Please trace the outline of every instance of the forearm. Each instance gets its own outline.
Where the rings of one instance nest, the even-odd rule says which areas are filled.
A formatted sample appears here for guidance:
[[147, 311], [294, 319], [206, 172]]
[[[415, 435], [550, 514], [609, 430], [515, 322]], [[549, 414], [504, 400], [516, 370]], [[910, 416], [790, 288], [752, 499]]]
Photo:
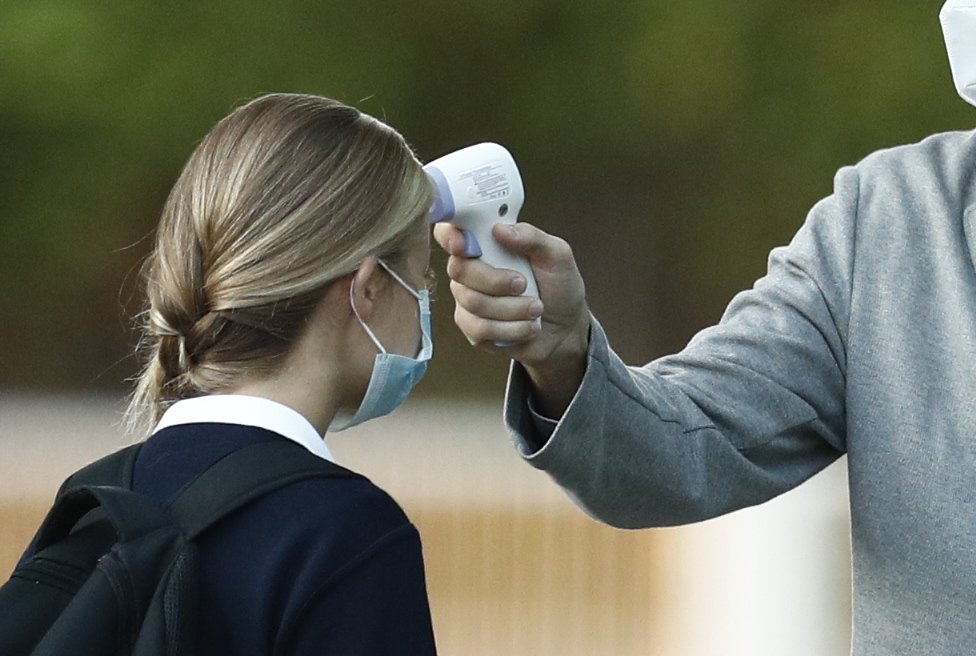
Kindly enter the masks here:
[[[804, 481], [846, 450], [846, 387], [847, 339], [860, 182], [856, 168], [838, 172], [834, 195], [817, 204], [789, 246], [772, 251], [767, 275], [733, 300], [720, 324], [697, 335], [683, 352], [641, 367], [628, 367], [613, 353], [600, 326], [593, 320], [583, 380], [556, 425], [541, 432], [527, 405], [535, 383], [525, 371], [513, 366], [506, 403], [506, 421], [523, 456], [536, 467], [545, 470], [589, 512], [605, 522], [624, 527], [674, 524], [702, 519], [761, 502]], [[536, 408], [549, 415], [549, 405]]]
[[[696, 393], [670, 377], [648, 368], [627, 367], [613, 353], [599, 324], [594, 320], [586, 373], [577, 393], [550, 436], [537, 434], [538, 424], [518, 398], [532, 388], [526, 372], [513, 367], [506, 407], [506, 419], [521, 454], [534, 466], [544, 470], [593, 517], [621, 528], [672, 525], [696, 521], [762, 502], [798, 484], [836, 458], [840, 452], [816, 433], [828, 434], [807, 405], [797, 399], [788, 410], [791, 416], [771, 432], [763, 424], [767, 418], [742, 412], [742, 403], [731, 402], [713, 418], [703, 411], [705, 393]], [[752, 386], [774, 385], [757, 377], [743, 384], [742, 394], [763, 393]]]
[[[591, 516], [620, 527], [684, 524], [762, 502], [798, 484], [837, 458], [845, 448], [845, 401], [846, 331], [853, 223], [848, 208], [856, 206], [854, 193], [846, 193], [820, 205], [790, 246], [772, 253], [769, 272], [754, 288], [735, 297], [721, 323], [697, 335], [683, 352], [641, 367], [627, 367], [611, 349], [599, 324], [593, 320], [585, 374], [581, 385], [546, 442], [539, 440], [526, 401], [520, 406], [517, 399], [533, 387], [527, 376], [514, 369], [505, 414], [525, 458], [534, 466], [547, 471]], [[845, 191], [856, 189], [856, 176], [838, 176]]]

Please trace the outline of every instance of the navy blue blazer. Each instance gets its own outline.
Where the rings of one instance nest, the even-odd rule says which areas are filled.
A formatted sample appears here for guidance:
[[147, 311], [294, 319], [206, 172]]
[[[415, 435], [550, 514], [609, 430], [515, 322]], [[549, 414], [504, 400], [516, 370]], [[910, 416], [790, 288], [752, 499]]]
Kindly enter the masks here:
[[[202, 580], [200, 653], [233, 656], [258, 656], [435, 654], [419, 533], [392, 498], [364, 477], [336, 479], [320, 478], [294, 483], [257, 500], [211, 528], [198, 541]], [[218, 460], [244, 445], [285, 438], [263, 429], [228, 424], [204, 423], [167, 427], [149, 438], [141, 451], [133, 476], [134, 490], [163, 501]]]

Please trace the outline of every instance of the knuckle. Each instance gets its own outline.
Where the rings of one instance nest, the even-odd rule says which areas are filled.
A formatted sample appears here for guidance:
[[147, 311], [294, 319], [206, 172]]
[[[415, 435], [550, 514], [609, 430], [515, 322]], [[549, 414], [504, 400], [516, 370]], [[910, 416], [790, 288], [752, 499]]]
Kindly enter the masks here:
[[488, 322], [474, 317], [472, 319], [468, 324], [467, 329], [464, 331], [469, 339], [473, 339], [477, 342], [482, 342], [488, 340], [488, 333], [489, 329]]
[[552, 249], [555, 256], [560, 259], [565, 260], [571, 260], [573, 256], [572, 248], [566, 240], [558, 237], [554, 237]]
[[433, 231], [433, 235], [435, 240], [442, 248], [446, 247], [448, 242], [449, 234], [444, 228], [443, 230], [443, 224], [435, 224]]
[[449, 224], [443, 222], [439, 222], [434, 224], [433, 229], [433, 233], [435, 237], [440, 241], [450, 236], [451, 232]]
[[470, 313], [460, 306], [456, 306], [454, 314], [454, 321], [461, 331], [469, 341], [473, 340], [476, 342], [482, 340], [487, 328], [487, 322], [484, 320]]
[[459, 275], [459, 269], [458, 265], [455, 261], [455, 259], [452, 255], [448, 260], [446, 267], [446, 272], [449, 278], [453, 281], [457, 279]]
[[461, 308], [459, 307], [455, 309], [454, 320], [456, 324], [469, 343], [473, 345], [478, 341], [477, 323], [472, 316]]
[[466, 262], [464, 259], [454, 256], [449, 256], [447, 264], [447, 273], [450, 279], [459, 281], [465, 274], [466, 270]]
[[455, 283], [452, 287], [452, 293], [455, 299], [456, 303], [470, 313], [476, 315], [481, 315], [484, 311], [485, 303], [481, 294], [465, 286]]

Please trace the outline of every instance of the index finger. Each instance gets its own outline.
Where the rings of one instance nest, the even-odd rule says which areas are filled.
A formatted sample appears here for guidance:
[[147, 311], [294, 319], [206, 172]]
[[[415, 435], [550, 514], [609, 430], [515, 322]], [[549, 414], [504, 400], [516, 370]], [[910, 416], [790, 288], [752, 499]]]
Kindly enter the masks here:
[[470, 258], [451, 256], [447, 264], [447, 272], [450, 279], [466, 287], [481, 293], [493, 296], [516, 296], [525, 291], [526, 282], [523, 276], [516, 272], [508, 269], [494, 267], [477, 258]]
[[464, 255], [465, 245], [465, 240], [462, 231], [452, 224], [443, 222], [439, 222], [434, 225], [433, 235], [438, 244], [450, 255], [460, 257]]

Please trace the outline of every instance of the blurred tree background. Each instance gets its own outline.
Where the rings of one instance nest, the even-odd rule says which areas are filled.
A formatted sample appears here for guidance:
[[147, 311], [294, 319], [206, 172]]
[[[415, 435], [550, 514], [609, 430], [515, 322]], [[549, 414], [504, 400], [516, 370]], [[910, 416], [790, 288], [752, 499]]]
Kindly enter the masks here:
[[[938, 23], [938, 3], [893, 3], [874, 0], [644, 2], [555, 0], [314, 2], [17, 0], [3, 0], [0, 10], [0, 386], [6, 389], [120, 390], [136, 369], [131, 314], [139, 309], [138, 270], [166, 194], [188, 153], [215, 122], [238, 104], [265, 91], [298, 91], [333, 96], [386, 120], [401, 131], [425, 160], [480, 140], [505, 143], [520, 164], [528, 195], [522, 217], [573, 243], [588, 286], [589, 302], [624, 358], [637, 363], [682, 347], [695, 331], [717, 320], [731, 296], [763, 274], [768, 250], [789, 240], [815, 201], [831, 192], [833, 172], [881, 147], [914, 141], [934, 132], [974, 127], [976, 116], [954, 93]], [[438, 353], [421, 393], [501, 394], [506, 363], [470, 349], [450, 322], [453, 303], [444, 283], [434, 313]]]

